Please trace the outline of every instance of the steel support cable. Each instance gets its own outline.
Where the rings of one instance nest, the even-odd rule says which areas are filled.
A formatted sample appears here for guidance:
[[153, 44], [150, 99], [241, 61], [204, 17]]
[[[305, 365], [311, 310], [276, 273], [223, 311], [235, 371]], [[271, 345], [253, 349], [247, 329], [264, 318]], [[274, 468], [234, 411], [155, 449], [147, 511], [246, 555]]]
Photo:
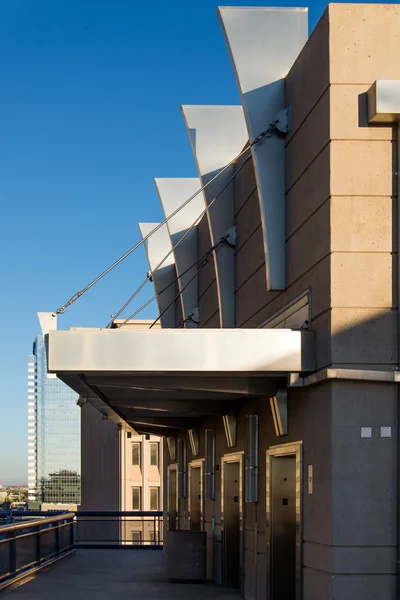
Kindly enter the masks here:
[[[178, 276], [161, 290], [154, 295], [139, 308], [133, 313], [122, 323], [119, 325], [121, 326], [135, 317], [150, 304], [159, 297], [166, 291], [174, 285], [183, 277], [190, 271], [205, 259], [208, 256], [209, 252], [208, 250], [203, 256], [192, 264], [186, 269]], [[114, 316], [112, 320], [107, 327], [116, 320], [116, 316]], [[129, 304], [130, 300], [129, 300], [124, 307], [125, 308]], [[121, 313], [119, 312], [117, 315]]]
[[65, 304], [58, 307], [55, 314], [63, 314], [67, 308], [75, 302], [90, 289], [138, 248], [142, 245], [155, 233], [192, 201], [198, 194], [202, 192], [210, 185], [232, 165], [255, 145], [271, 133], [276, 129], [277, 120], [269, 125], [267, 129], [259, 134], [250, 144], [235, 157], [209, 181], [197, 191], [158, 225], [111, 265], [85, 287], [72, 296]]
[[[161, 262], [150, 273], [116, 314], [112, 318], [106, 327], [109, 328], [118, 316], [122, 314], [127, 307], [140, 292], [155, 273], [175, 250], [189, 233], [196, 227], [199, 221], [209, 210], [212, 206], [234, 179], [245, 165], [251, 158], [250, 155], [235, 172], [209, 204], [205, 208], [199, 217], [194, 221], [190, 227], [171, 249], [163, 258]], [[126, 319], [122, 325], [135, 316], [142, 310], [147, 307], [150, 302], [157, 297], [157, 293], [153, 298], [153, 299], [145, 303], [141, 308], [136, 311]], [[174, 281], [178, 281], [181, 276], [187, 273], [186, 271]], [[200, 261], [196, 261], [189, 270], [194, 266]]]
[[223, 238], [208, 251], [204, 259], [196, 271], [193, 275], [185, 285], [175, 297], [168, 305], [158, 316], [153, 322], [148, 329], [151, 329], [161, 318], [174, 304], [178, 299], [183, 291], [187, 288], [206, 264], [212, 260], [213, 256], [213, 252], [221, 245], [225, 243], [227, 238]]

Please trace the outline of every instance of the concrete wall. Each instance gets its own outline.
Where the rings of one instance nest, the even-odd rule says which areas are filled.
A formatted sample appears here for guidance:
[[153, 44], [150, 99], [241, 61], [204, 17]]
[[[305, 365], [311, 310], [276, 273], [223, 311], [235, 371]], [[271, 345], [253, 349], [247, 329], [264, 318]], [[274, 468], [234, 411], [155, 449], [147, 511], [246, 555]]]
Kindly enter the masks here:
[[328, 18], [326, 13], [307, 43], [286, 80], [286, 103], [292, 107], [292, 126], [286, 142], [286, 271], [287, 289], [283, 292], [267, 292], [264, 249], [262, 241], [261, 224], [254, 171], [250, 160], [235, 180], [235, 206], [238, 243], [236, 250], [236, 327], [258, 327], [302, 293], [311, 290], [312, 300], [311, 308], [312, 328], [316, 333], [318, 368], [331, 363], [331, 354], [326, 340], [329, 336], [330, 280], [330, 224], [329, 201], [330, 170], [329, 133], [329, 53]]
[[[84, 403], [81, 408], [81, 473], [82, 495], [81, 510], [109, 510], [116, 511], [120, 510], [120, 476], [121, 472], [120, 463], [120, 437], [121, 433], [111, 421], [102, 419], [102, 414], [89, 403]], [[115, 522], [95, 522], [87, 520], [79, 520], [77, 534], [79, 540], [101, 540], [105, 541], [119, 539], [119, 525]]]
[[330, 29], [331, 168], [330, 201], [331, 229], [331, 302], [332, 362], [342, 364], [374, 365], [378, 368], [393, 367], [397, 362], [397, 237], [394, 225], [397, 221], [396, 201], [397, 191], [396, 170], [397, 150], [396, 129], [389, 127], [366, 127], [366, 91], [375, 80], [383, 78], [396, 79], [400, 78], [400, 66], [397, 61], [400, 45], [397, 35], [400, 10], [399, 6], [371, 5], [329, 7]]
[[[159, 511], [163, 505], [163, 488], [161, 480], [161, 474], [163, 467], [163, 451], [161, 438], [151, 435], [149, 440], [135, 432], [117, 428], [111, 421], [102, 419], [102, 414], [87, 402], [82, 407], [81, 419], [82, 477], [82, 499], [81, 510], [132, 511], [132, 487], [140, 487], [142, 502], [140, 510], [150, 511], [150, 487], [159, 487]], [[80, 535], [90, 539], [114, 540], [119, 538], [123, 541], [132, 542], [132, 531], [141, 531], [143, 542], [150, 541], [154, 532], [159, 530], [158, 520], [140, 517], [136, 520], [127, 518], [120, 529], [117, 523], [112, 524], [87, 522], [80, 524]], [[134, 442], [141, 442], [141, 466], [132, 466], [132, 446]], [[153, 441], [159, 444], [159, 466], [150, 466], [150, 445]]]
[[[245, 425], [245, 414], [259, 414], [259, 494], [257, 503], [244, 504], [244, 590], [246, 598], [266, 598], [268, 575], [266, 507], [266, 451], [272, 445], [278, 444], [280, 440], [276, 438], [268, 399], [254, 399], [247, 402], [241, 402], [237, 408], [237, 445], [233, 448], [228, 448], [221, 417], [206, 420], [200, 431], [200, 457], [193, 457], [188, 443], [188, 462], [196, 458], [205, 458], [204, 436], [205, 428], [214, 428], [216, 433], [216, 451], [215, 500], [204, 500], [204, 527], [207, 532], [207, 578], [220, 580], [222, 547], [221, 530], [221, 460], [224, 455], [234, 452], [245, 451], [246, 438]], [[304, 463], [313, 464], [317, 475], [313, 495], [304, 499], [303, 512], [303, 538], [306, 547], [307, 568], [317, 571], [320, 566], [316, 563], [320, 549], [332, 543], [331, 517], [332, 473], [331, 455], [330, 412], [332, 383], [306, 390], [291, 390], [289, 397], [289, 412], [290, 434], [281, 441], [290, 442], [303, 441], [304, 451]], [[189, 527], [186, 517], [188, 508], [186, 499], [180, 499], [180, 527], [184, 529]], [[303, 485], [306, 490], [307, 478], [306, 469], [303, 469]], [[305, 598], [309, 599], [305, 576]], [[215, 519], [215, 532], [211, 531], [213, 519]], [[257, 543], [257, 558], [254, 552]]]
[[82, 510], [120, 510], [120, 445], [119, 438], [120, 434], [115, 424], [108, 420], [102, 419], [101, 413], [88, 403], [84, 403], [81, 410], [82, 496], [81, 506]]
[[[236, 327], [257, 328], [305, 291], [311, 291], [311, 328], [316, 334], [317, 369], [332, 366], [361, 369], [359, 381], [327, 381], [311, 387], [289, 390], [289, 435], [281, 439], [275, 436], [267, 398], [237, 402], [238, 436], [236, 448], [227, 448], [221, 417], [200, 423], [200, 458], [204, 457], [204, 428], [213, 427], [216, 433], [218, 465], [225, 453], [245, 450], [245, 414], [259, 414], [259, 503], [244, 505], [244, 594], [246, 598], [269, 598], [267, 587], [269, 565], [266, 550], [265, 485], [266, 451], [271, 445], [301, 440], [303, 445], [303, 596], [304, 600], [396, 599], [398, 386], [362, 380], [363, 370], [396, 368], [398, 363], [397, 308], [397, 139], [394, 127], [367, 127], [366, 91], [376, 79], [400, 79], [399, 5], [330, 4], [286, 78], [286, 103], [292, 108], [292, 126], [286, 141], [286, 291], [267, 292], [260, 217], [253, 164], [249, 161], [235, 179], [235, 222], [238, 238], [235, 254], [235, 275]], [[220, 580], [221, 528], [221, 496], [220, 471], [216, 472], [216, 500], [205, 500], [204, 514], [208, 540], [208, 577]], [[199, 274], [202, 327], [219, 327], [215, 273], [210, 265]], [[204, 218], [199, 228], [199, 249], [206, 251], [210, 246]], [[187, 527], [187, 500], [180, 500], [180, 526]], [[312, 495], [307, 492], [307, 465], [313, 465], [314, 478]], [[361, 437], [363, 427], [371, 428], [372, 437]], [[188, 462], [192, 459], [188, 443]], [[215, 532], [210, 528], [215, 518]]]

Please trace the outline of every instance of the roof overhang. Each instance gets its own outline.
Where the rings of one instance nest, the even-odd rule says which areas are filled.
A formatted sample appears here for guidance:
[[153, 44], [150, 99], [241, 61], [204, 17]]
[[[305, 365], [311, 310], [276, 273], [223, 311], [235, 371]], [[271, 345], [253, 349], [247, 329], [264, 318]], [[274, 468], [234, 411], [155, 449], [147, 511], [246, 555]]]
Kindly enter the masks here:
[[110, 418], [122, 419], [137, 429], [155, 428], [169, 431], [193, 427], [199, 417], [216, 414], [227, 414], [234, 402], [244, 397], [273, 396], [289, 373], [309, 373], [315, 370], [313, 333], [306, 331], [295, 331], [278, 329], [187, 329], [135, 330], [134, 329], [114, 329], [51, 331], [48, 336], [48, 369]]

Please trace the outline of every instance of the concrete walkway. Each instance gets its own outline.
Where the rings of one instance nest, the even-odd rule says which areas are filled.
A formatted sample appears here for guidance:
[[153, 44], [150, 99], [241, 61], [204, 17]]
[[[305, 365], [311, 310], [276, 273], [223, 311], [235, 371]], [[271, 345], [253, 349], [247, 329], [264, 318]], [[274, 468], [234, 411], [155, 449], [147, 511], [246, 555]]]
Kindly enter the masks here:
[[167, 581], [164, 572], [162, 551], [154, 550], [77, 550], [76, 553], [39, 572], [30, 580], [16, 588], [4, 593], [4, 597], [13, 600], [149, 600], [157, 599], [170, 600], [186, 599], [195, 600], [201, 599], [214, 600], [238, 600], [240, 594], [209, 584], [175, 584]]

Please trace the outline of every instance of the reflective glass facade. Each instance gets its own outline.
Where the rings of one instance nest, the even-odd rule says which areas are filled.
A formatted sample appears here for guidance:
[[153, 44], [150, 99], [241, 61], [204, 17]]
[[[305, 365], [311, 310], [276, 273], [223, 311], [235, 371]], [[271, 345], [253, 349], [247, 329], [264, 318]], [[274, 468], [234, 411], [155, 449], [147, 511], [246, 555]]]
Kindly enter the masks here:
[[55, 376], [47, 373], [46, 349], [43, 336], [37, 336], [33, 346], [33, 353], [28, 360], [28, 470], [29, 500], [36, 503], [79, 504], [81, 500], [80, 429], [80, 409], [77, 405], [78, 395]]

